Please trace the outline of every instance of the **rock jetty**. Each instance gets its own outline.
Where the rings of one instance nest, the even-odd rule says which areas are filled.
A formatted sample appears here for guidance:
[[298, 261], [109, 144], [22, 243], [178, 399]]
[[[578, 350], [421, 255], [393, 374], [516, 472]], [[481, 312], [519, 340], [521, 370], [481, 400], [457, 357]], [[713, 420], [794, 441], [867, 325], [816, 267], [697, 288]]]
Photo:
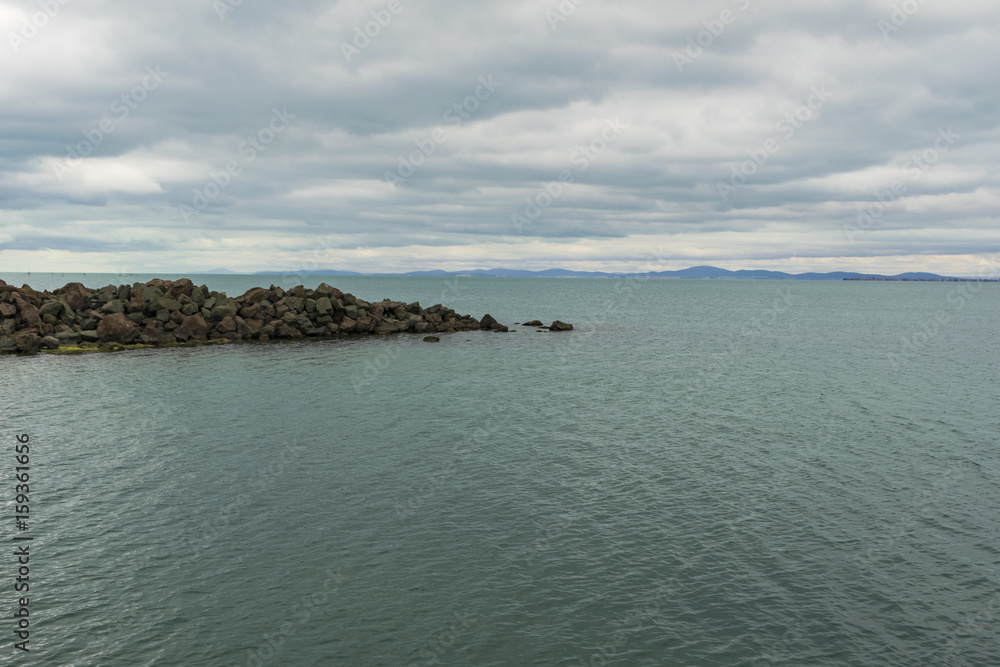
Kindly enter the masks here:
[[313, 339], [405, 333], [422, 334], [477, 330], [508, 331], [506, 327], [487, 314], [481, 321], [438, 304], [424, 309], [420, 304], [395, 301], [368, 302], [323, 283], [314, 289], [299, 286], [286, 290], [279, 287], [253, 288], [237, 298], [196, 285], [187, 278], [171, 281], [155, 279], [148, 282], [91, 289], [75, 282], [53, 291], [38, 292], [26, 285], [18, 288], [0, 281], [0, 352], [32, 354], [42, 350], [120, 349], [124, 346], [163, 346], [192, 345], [213, 342]]

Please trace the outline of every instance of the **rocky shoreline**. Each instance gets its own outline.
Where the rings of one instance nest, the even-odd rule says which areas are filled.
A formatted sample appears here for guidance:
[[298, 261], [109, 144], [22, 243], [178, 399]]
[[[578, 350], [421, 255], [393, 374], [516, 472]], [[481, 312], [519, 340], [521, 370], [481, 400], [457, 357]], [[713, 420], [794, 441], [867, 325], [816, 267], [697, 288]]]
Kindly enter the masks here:
[[[361, 335], [428, 334], [478, 330], [506, 332], [510, 329], [487, 314], [480, 320], [438, 304], [424, 309], [419, 304], [394, 301], [368, 302], [323, 283], [311, 290], [301, 285], [290, 289], [257, 287], [233, 298], [185, 278], [174, 281], [155, 279], [148, 282], [91, 289], [73, 282], [53, 291], [37, 291], [26, 285], [18, 288], [0, 281], [0, 353], [34, 354], [40, 351], [67, 352], [114, 350], [129, 347], [168, 347], [231, 342], [342, 338]], [[557, 321], [546, 328], [537, 320], [525, 324], [553, 331], [569, 331], [573, 326]]]

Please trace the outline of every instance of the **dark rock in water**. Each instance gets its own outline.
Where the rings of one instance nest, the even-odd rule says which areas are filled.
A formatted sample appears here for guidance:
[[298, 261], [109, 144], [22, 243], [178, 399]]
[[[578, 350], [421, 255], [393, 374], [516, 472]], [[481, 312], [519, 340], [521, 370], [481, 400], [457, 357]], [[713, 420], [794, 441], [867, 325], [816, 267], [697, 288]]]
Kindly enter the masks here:
[[496, 332], [508, 332], [509, 328], [505, 325], [500, 324], [498, 323], [494, 323], [491, 328], [491, 331]]
[[573, 325], [556, 320], [553, 324], [549, 326], [549, 331], [553, 332], [558, 331], [568, 331], [573, 329]]
[[40, 349], [51, 350], [59, 348], [60, 344], [59, 340], [53, 336], [46, 336], [41, 339], [39, 345]]
[[530, 326], [539, 327], [544, 326], [542, 322], [538, 320], [532, 320], [523, 323], [524, 326]]
[[83, 334], [71, 331], [61, 331], [54, 334], [55, 339], [56, 338], [60, 345], [72, 345], [78, 343], [82, 340], [82, 335]]
[[204, 317], [199, 314], [186, 316], [178, 328], [173, 334], [179, 337], [178, 332], [184, 331], [189, 338], [200, 339], [206, 338], [209, 330], [209, 326]]
[[39, 335], [32, 331], [24, 331], [17, 333], [14, 337], [15, 348], [21, 353], [32, 354], [36, 353], [39, 348], [41, 339]]
[[436, 336], [427, 336], [423, 338], [423, 342], [439, 342], [440, 338]]
[[115, 313], [107, 316], [102, 320], [98, 326], [97, 330], [100, 340], [107, 342], [116, 342], [126, 344], [132, 342], [139, 334], [139, 327], [120, 313]]
[[480, 320], [480, 328], [483, 330], [488, 330], [492, 328], [494, 324], [497, 324], [497, 322], [491, 315], [487, 314]]

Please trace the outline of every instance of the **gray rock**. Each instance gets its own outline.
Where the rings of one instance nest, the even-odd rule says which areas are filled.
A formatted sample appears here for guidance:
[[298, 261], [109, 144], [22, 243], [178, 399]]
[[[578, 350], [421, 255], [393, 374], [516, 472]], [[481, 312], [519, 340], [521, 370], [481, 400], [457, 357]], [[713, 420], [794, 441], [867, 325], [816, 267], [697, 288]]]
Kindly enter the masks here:
[[54, 337], [58, 340], [61, 345], [72, 345], [80, 342], [82, 339], [82, 333], [62, 331], [54, 334]]
[[54, 299], [50, 299], [42, 304], [39, 308], [38, 311], [40, 317], [44, 317], [46, 315], [52, 315], [57, 318], [64, 311], [64, 304], [59, 301]]
[[60, 341], [56, 337], [52, 336], [46, 336], [41, 339], [39, 345], [40, 349], [51, 350], [58, 349], [60, 345]]
[[225, 304], [221, 304], [219, 305], [215, 305], [211, 310], [211, 318], [215, 321], [220, 321], [227, 317], [234, 317], [238, 314], [235, 305]]
[[94, 343], [98, 342], [99, 338], [99, 333], [95, 330], [86, 330], [80, 332], [81, 342], [85, 342]]
[[491, 315], [487, 314], [480, 320], [480, 328], [483, 330], [490, 330], [494, 324], [497, 324], [497, 322]]
[[101, 308], [102, 312], [110, 314], [115, 313], [124, 313], [124, 307], [123, 302], [117, 299], [113, 299], [107, 303]]
[[331, 299], [327, 296], [323, 296], [315, 302], [315, 310], [322, 315], [330, 314], [333, 310], [333, 305]]

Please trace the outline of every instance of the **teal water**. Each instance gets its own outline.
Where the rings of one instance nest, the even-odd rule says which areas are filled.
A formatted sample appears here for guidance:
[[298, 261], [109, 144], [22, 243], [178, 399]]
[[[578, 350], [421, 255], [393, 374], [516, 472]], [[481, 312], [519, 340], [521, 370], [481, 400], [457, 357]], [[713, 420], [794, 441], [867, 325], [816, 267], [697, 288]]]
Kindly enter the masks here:
[[[0, 358], [2, 439], [29, 432], [33, 445], [32, 652], [24, 664], [65, 665], [1000, 665], [1000, 453], [996, 444], [1000, 419], [1000, 285], [652, 280], [327, 278], [326, 282], [364, 298], [440, 302], [477, 317], [488, 312], [504, 323], [559, 319], [576, 324], [572, 333], [460, 333], [426, 345], [418, 337], [160, 350], [68, 357]], [[235, 294], [273, 277], [204, 276], [210, 287]], [[0, 276], [50, 289], [81, 276]], [[88, 286], [149, 279], [86, 276]], [[11, 657], [9, 627], [3, 627], [2, 661]], [[0, 603], [12, 610], [13, 595], [5, 583]]]

